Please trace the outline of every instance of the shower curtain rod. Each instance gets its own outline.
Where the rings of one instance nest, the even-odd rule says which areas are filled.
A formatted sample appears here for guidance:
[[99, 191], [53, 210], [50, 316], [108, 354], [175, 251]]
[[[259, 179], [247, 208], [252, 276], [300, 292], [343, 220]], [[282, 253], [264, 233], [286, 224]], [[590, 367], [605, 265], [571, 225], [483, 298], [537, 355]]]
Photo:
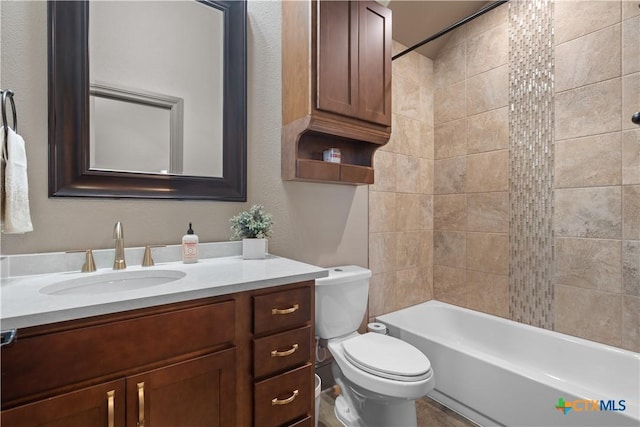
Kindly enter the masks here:
[[433, 35], [411, 47], [399, 53], [392, 57], [392, 61], [397, 59], [410, 52], [422, 46], [427, 43], [432, 41], [465, 24], [493, 9], [507, 2], [509, 0], [499, 0], [494, 2], [479, 10], [473, 14], [457, 22]]

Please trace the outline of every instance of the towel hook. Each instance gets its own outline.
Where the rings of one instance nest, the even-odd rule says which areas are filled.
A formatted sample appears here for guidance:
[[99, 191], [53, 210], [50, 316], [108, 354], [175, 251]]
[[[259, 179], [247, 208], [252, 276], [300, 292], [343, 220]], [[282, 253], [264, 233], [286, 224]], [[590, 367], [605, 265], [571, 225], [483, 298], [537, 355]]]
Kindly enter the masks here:
[[17, 116], [14, 98], [14, 92], [10, 90], [2, 90], [2, 103], [1, 110], [3, 126], [4, 126], [5, 138], [6, 139], [8, 132], [8, 124], [6, 108], [6, 101], [8, 96], [11, 103], [12, 110], [13, 126], [14, 131], [17, 132]]

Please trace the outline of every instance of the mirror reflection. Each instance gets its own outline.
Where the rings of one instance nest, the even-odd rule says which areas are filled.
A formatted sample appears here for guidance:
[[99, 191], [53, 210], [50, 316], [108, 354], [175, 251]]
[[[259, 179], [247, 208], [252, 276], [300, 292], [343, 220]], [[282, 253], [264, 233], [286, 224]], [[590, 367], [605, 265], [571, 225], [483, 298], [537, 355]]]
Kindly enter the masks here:
[[90, 151], [90, 169], [147, 173], [218, 177], [223, 176], [223, 145], [224, 13], [208, 4], [192, 1], [137, 1], [131, 2], [91, 1], [89, 11]]

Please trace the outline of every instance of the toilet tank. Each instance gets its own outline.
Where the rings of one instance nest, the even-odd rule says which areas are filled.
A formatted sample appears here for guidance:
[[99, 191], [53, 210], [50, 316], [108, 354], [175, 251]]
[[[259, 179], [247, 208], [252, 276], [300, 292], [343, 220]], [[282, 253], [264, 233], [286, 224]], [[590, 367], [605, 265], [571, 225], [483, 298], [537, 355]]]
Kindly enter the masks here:
[[369, 283], [372, 271], [358, 266], [351, 265], [328, 268], [329, 276], [325, 278], [316, 279], [315, 296], [315, 325], [316, 335], [324, 339], [334, 338], [351, 333], [357, 330], [364, 318], [367, 306]]

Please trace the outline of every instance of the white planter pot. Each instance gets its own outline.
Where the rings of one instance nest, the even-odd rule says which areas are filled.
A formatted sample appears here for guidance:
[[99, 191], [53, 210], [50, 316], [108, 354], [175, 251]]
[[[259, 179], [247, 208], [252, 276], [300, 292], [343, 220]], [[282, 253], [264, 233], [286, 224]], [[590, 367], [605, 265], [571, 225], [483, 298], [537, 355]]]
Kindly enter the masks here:
[[266, 258], [268, 250], [268, 240], [264, 238], [244, 238], [243, 241], [243, 259], [262, 259]]

